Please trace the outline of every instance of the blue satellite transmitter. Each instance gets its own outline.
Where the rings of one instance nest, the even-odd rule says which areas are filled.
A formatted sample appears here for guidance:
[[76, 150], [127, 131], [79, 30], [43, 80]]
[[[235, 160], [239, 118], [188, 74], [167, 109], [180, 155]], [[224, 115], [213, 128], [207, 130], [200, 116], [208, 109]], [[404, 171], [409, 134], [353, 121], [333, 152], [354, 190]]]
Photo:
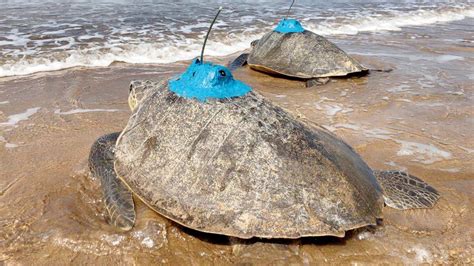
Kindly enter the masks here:
[[300, 33], [305, 31], [305, 30], [299, 21], [295, 19], [289, 19], [288, 17], [291, 9], [294, 4], [295, 0], [293, 0], [287, 12], [287, 14], [285, 18], [280, 21], [274, 31], [277, 32], [285, 34], [286, 33]]
[[169, 81], [169, 89], [181, 97], [189, 99], [196, 99], [200, 101], [205, 102], [210, 99], [225, 99], [244, 96], [253, 89], [244, 83], [235, 79], [229, 69], [223, 66], [203, 61], [205, 47], [210, 33], [213, 26], [223, 7], [220, 7], [209, 28], [204, 41], [201, 53], [200, 59], [195, 58], [188, 68], [180, 75]]

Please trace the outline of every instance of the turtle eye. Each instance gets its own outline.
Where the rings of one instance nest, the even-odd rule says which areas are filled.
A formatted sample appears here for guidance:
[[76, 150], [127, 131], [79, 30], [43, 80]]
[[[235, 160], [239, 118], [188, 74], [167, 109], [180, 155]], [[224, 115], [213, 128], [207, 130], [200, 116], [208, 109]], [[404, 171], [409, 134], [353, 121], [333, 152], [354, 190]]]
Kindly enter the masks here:
[[225, 75], [226, 77], [226, 74], [224, 70], [219, 70], [219, 74], [224, 77]]

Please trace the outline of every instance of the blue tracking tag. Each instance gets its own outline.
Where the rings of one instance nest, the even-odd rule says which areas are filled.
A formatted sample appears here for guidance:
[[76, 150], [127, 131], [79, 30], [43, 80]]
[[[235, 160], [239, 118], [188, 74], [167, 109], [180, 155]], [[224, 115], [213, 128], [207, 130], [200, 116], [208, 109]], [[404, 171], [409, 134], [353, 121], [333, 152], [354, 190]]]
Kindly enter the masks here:
[[274, 31], [281, 33], [298, 33], [303, 32], [305, 31], [301, 24], [298, 20], [292, 19], [282, 19], [278, 24]]
[[182, 97], [190, 99], [195, 98], [203, 102], [209, 99], [223, 99], [243, 96], [252, 90], [251, 87], [238, 80], [235, 80], [229, 69], [223, 66], [217, 65], [207, 62], [201, 62], [196, 58], [186, 70], [186, 71], [179, 76], [172, 79], [169, 83], [169, 89], [178, 95]]

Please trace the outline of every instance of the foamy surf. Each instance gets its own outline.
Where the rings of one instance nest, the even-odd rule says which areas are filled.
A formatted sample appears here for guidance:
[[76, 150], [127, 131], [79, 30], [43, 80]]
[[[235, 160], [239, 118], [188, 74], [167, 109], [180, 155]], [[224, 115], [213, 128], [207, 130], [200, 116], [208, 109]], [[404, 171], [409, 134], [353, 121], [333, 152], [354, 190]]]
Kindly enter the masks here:
[[40, 107], [33, 107], [35, 108], [30, 108], [25, 111], [25, 112], [8, 116], [8, 121], [0, 123], [0, 126], [10, 126], [14, 127], [15, 126], [20, 122], [26, 120], [28, 120], [30, 116], [34, 115], [36, 113], [40, 110]]
[[384, 16], [363, 16], [355, 18], [352, 18], [340, 25], [335, 25], [330, 22], [324, 22], [317, 25], [311, 25], [307, 26], [308, 29], [323, 35], [335, 35], [340, 34], [353, 35], [362, 32], [398, 31], [400, 31], [403, 27], [414, 26], [422, 26], [440, 23], [445, 23], [455, 21], [462, 20], [468, 17], [474, 17], [474, 8], [465, 8], [467, 9], [439, 10], [416, 10], [408, 12], [398, 11], [394, 11], [393, 14]]
[[74, 109], [67, 111], [61, 111], [61, 109], [56, 109], [53, 114], [66, 115], [79, 114], [83, 113], [98, 112], [115, 112], [122, 111], [119, 109], [87, 109], [77, 108], [79, 109]]
[[[402, 157], [409, 157], [412, 161], [421, 163], [427, 165], [452, 159], [453, 157], [452, 153], [444, 150], [430, 143], [427, 144], [397, 139], [396, 134], [386, 129], [376, 128], [371, 126], [352, 124], [337, 123], [332, 125], [324, 127], [333, 132], [334, 132], [340, 129], [346, 129], [356, 131], [368, 138], [371, 139], [390, 140], [395, 142], [400, 145], [399, 149], [396, 155]], [[393, 166], [398, 166], [394, 164]]]
[[[194, 40], [188, 44], [182, 44], [178, 43], [174, 44], [147, 43], [132, 45], [124, 45], [124, 47], [107, 49], [107, 51], [101, 51], [101, 49], [87, 50], [73, 50], [66, 52], [66, 57], [62, 59], [56, 59], [54, 57], [45, 58], [40, 56], [28, 59], [22, 59], [16, 62], [6, 63], [0, 67], [0, 77], [19, 75], [25, 75], [37, 72], [50, 71], [58, 70], [75, 67], [105, 67], [110, 65], [115, 62], [121, 62], [139, 64], [168, 63], [195, 58], [200, 52], [202, 43], [198, 40]], [[256, 39], [258, 35], [242, 40], [238, 40], [231, 45], [223, 43], [209, 42], [206, 51], [206, 55], [213, 56], [225, 56], [246, 49], [251, 41]]]
[[[20, 4], [6, 4], [7, 8], [0, 10], [0, 77], [32, 74], [37, 72], [52, 71], [75, 67], [105, 67], [117, 62], [140, 64], [170, 63], [194, 58], [199, 55], [203, 39], [209, 23], [207, 7], [185, 2], [172, 5], [160, 3], [149, 6], [132, 5], [118, 6], [113, 3], [97, 3], [92, 10], [85, 4], [75, 13], [67, 9], [61, 12], [61, 5], [56, 6], [58, 14], [54, 21], [50, 19], [51, 9], [39, 2], [27, 7]], [[293, 16], [301, 19], [306, 28], [322, 35], [351, 35], [363, 32], [383, 32], [398, 31], [407, 26], [424, 26], [439, 23], [445, 23], [474, 17], [474, 3], [437, 3], [429, 5], [414, 3], [404, 3], [403, 8], [397, 3], [374, 3], [368, 0], [369, 7], [359, 4], [338, 5], [334, 3], [334, 8], [323, 8], [320, 3], [304, 3], [294, 9]], [[215, 56], [225, 56], [249, 48], [249, 43], [271, 30], [282, 16], [281, 8], [263, 1], [252, 3], [237, 1], [225, 9], [214, 29], [206, 50], [206, 55]], [[203, 16], [193, 17], [186, 15], [187, 9], [202, 9]], [[29, 22], [25, 17], [29, 12], [34, 12], [37, 22]], [[148, 9], [163, 8], [163, 13], [147, 13]], [[16, 27], [17, 19], [29, 27]], [[452, 57], [443, 57], [438, 60], [460, 60]], [[85, 14], [89, 10], [90, 18]]]
[[19, 147], [19, 145], [13, 143], [9, 143], [4, 137], [0, 135], [0, 143], [4, 143], [4, 146], [5, 148], [9, 148], [10, 149]]

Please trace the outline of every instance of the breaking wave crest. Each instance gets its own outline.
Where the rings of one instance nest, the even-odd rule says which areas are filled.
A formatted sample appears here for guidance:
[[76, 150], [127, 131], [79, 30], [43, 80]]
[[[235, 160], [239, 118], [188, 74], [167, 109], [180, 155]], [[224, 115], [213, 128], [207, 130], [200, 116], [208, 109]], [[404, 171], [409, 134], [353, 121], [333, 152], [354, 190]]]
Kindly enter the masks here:
[[[22, 33], [15, 29], [6, 32], [4, 39], [0, 38], [0, 55], [4, 54], [4, 60], [0, 58], [0, 77], [31, 74], [37, 72], [57, 70], [74, 67], [99, 67], [108, 66], [114, 62], [139, 63], [167, 63], [190, 59], [196, 57], [200, 52], [202, 40], [208, 23], [199, 22], [184, 22], [192, 26], [173, 25], [172, 22], [157, 33], [160, 29], [159, 25], [154, 25], [155, 30], [153, 38], [143, 37], [150, 33], [143, 23], [140, 28], [126, 27], [115, 29], [111, 32], [81, 32], [81, 25], [77, 23], [71, 23], [63, 30], [57, 23], [53, 22], [50, 28], [43, 30], [42, 35]], [[457, 7], [447, 6], [439, 8], [416, 9], [408, 11], [397, 9], [386, 10], [382, 9], [368, 12], [342, 12], [334, 10], [332, 15], [305, 15], [301, 8], [298, 15], [306, 28], [322, 35], [351, 35], [363, 32], [398, 31], [407, 26], [421, 26], [439, 23], [444, 23], [474, 17], [474, 7], [470, 5], [462, 5]], [[271, 15], [267, 13], [242, 16], [238, 14], [239, 20], [223, 16], [221, 24], [217, 24], [215, 29], [206, 49], [206, 55], [217, 56], [224, 56], [241, 51], [249, 47], [249, 43], [271, 29], [278, 19], [279, 14]], [[0, 29], [9, 21], [0, 21]], [[265, 16], [270, 16], [266, 21], [260, 18]], [[105, 38], [113, 33], [115, 38]]]

